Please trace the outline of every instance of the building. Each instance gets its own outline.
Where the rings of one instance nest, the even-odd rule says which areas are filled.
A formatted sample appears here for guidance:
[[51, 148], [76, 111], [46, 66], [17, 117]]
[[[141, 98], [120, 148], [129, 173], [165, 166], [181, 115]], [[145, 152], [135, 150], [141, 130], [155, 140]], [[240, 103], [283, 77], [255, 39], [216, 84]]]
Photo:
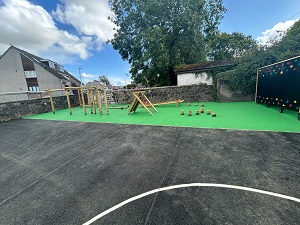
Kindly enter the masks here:
[[[0, 57], [0, 102], [16, 101], [37, 98], [44, 97], [48, 94], [44, 91], [47, 89], [61, 89], [65, 87], [80, 86], [80, 81], [65, 70], [63, 66], [48, 59], [44, 59], [11, 45]], [[55, 96], [64, 95], [64, 92], [56, 92], [52, 94]]]
[[234, 62], [230, 60], [221, 60], [217, 61], [208, 61], [195, 64], [186, 65], [182, 66], [176, 68], [175, 72], [177, 76], [177, 85], [179, 86], [188, 85], [199, 84], [203, 84], [212, 85], [212, 78], [208, 76], [207, 72], [211, 69], [216, 68], [222, 68], [226, 69], [226, 68], [230, 69], [234, 64]]
[[105, 85], [96, 80], [94, 80], [94, 81], [86, 83], [86, 86], [90, 86], [95, 87], [98, 89], [102, 89], [103, 90], [105, 86]]

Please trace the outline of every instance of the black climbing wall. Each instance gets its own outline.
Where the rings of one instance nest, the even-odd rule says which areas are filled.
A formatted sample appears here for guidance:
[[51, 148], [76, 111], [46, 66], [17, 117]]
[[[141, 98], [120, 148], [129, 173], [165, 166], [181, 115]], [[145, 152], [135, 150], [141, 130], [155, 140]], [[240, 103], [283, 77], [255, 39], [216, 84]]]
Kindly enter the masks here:
[[300, 93], [300, 56], [298, 57], [281, 62], [268, 66], [258, 69], [257, 92], [256, 101], [263, 104], [276, 106], [297, 111], [299, 111]]

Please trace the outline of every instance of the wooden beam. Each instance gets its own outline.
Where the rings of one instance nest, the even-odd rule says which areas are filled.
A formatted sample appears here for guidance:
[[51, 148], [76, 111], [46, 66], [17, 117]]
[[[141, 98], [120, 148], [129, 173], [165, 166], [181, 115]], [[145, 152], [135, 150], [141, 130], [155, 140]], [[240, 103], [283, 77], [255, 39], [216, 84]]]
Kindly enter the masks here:
[[157, 110], [147, 97], [145, 95], [142, 97], [144, 97], [152, 108], [157, 112], [159, 112]]
[[152, 113], [148, 108], [143, 102], [140, 98], [144, 97], [144, 93], [146, 92], [142, 93], [142, 96], [140, 97], [135, 93], [133, 93], [134, 95], [142, 106], [147, 110], [150, 115], [154, 115]]

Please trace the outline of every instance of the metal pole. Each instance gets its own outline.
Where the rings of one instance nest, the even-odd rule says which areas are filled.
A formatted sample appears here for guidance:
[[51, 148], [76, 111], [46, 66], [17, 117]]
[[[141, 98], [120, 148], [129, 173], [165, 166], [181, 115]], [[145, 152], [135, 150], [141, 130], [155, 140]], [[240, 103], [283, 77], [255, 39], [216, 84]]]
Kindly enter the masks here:
[[80, 70], [83, 68], [79, 68], [80, 82], [80, 86], [82, 86], [81, 71], [80, 73]]

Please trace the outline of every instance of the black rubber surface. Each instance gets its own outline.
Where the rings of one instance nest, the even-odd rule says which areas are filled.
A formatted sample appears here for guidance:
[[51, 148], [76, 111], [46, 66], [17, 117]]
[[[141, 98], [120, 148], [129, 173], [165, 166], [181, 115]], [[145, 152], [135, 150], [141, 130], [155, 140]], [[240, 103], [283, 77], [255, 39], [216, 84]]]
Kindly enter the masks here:
[[[21, 119], [0, 124], [0, 224], [6, 225], [17, 224], [82, 224], [107, 209], [129, 198], [157, 188], [180, 184], [197, 183], [214, 183], [235, 185], [254, 188], [300, 198], [300, 134], [290, 133], [260, 132], [149, 126], [124, 125], [34, 120], [25, 120]], [[157, 193], [134, 201], [118, 209], [98, 220], [94, 224], [259, 224], [299, 224], [300, 212], [300, 203], [262, 194], [238, 190], [213, 187], [189, 187]]]

